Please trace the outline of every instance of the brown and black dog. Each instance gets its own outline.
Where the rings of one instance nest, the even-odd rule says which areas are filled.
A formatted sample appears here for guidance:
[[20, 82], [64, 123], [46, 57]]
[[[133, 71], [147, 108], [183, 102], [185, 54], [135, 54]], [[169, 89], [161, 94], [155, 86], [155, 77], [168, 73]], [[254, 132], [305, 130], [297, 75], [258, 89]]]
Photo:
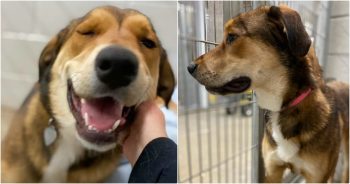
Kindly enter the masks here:
[[195, 63], [187, 67], [191, 75], [204, 85], [209, 92], [222, 95], [242, 92], [250, 88], [254, 90], [257, 96], [257, 102], [260, 107], [269, 111], [268, 118], [262, 143], [262, 153], [266, 172], [265, 176], [266, 182], [281, 182], [284, 170], [289, 167], [293, 172], [301, 174], [308, 182], [325, 182], [333, 176], [338, 158], [340, 148], [343, 147], [345, 157], [344, 162], [343, 182], [348, 182], [349, 126], [348, 118], [349, 104], [349, 85], [341, 82], [326, 84], [322, 77], [322, 71], [311, 45], [311, 41], [303, 25], [299, 14], [286, 6], [264, 6], [242, 14], [230, 20], [225, 25], [224, 41], [214, 49], [196, 59]]
[[[128, 133], [130, 119], [136, 106], [146, 100], [155, 100], [158, 95], [168, 104], [174, 89], [175, 79], [166, 55], [150, 21], [146, 16], [135, 10], [107, 6], [94, 9], [81, 18], [72, 20], [68, 26], [60, 31], [46, 46], [42, 52], [39, 61], [39, 79], [17, 114], [2, 144], [2, 182], [100, 182], [110, 175], [117, 165], [120, 154], [120, 148], [119, 144]], [[53, 125], [58, 137], [50, 144], [46, 145], [44, 141], [44, 134], [49, 124]]]

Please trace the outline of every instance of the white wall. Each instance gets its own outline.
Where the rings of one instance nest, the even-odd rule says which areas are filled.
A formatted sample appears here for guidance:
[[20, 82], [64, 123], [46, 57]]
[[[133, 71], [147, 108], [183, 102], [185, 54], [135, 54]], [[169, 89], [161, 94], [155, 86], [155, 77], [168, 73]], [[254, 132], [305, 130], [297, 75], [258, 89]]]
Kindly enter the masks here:
[[349, 1], [343, 1], [341, 2], [331, 2], [331, 10], [329, 39], [327, 62], [325, 70], [325, 76], [334, 78], [337, 80], [343, 81], [349, 83]]
[[111, 5], [117, 6], [121, 8], [132, 8], [141, 11], [151, 19], [161, 41], [168, 53], [173, 69], [177, 74], [177, 1], [167, 2], [106, 2], [100, 1], [98, 2], [1, 2], [2, 41], [1, 60], [1, 83], [2, 81], [1, 90], [2, 106], [16, 108], [20, 105], [27, 94], [38, 77], [38, 60], [40, 53], [47, 41], [57, 33], [62, 28], [68, 24], [71, 19], [82, 16], [90, 10], [98, 6]]

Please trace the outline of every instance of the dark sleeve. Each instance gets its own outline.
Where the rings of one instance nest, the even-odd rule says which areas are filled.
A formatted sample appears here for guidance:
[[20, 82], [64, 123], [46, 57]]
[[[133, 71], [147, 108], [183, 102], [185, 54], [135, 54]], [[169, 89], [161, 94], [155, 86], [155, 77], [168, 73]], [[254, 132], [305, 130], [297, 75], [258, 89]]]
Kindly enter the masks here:
[[145, 147], [133, 168], [129, 179], [129, 183], [177, 183], [177, 146], [171, 139], [162, 137], [163, 138], [158, 138], [152, 141]]

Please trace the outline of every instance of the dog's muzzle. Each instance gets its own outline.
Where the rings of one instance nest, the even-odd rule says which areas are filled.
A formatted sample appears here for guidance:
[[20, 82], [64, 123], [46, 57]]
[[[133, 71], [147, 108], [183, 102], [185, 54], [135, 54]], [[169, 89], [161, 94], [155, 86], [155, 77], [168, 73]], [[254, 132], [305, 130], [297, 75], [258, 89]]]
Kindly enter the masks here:
[[234, 93], [241, 93], [245, 91], [250, 88], [251, 84], [251, 80], [249, 77], [245, 76], [241, 76], [233, 79], [225, 84], [219, 87], [212, 87], [206, 86], [206, 89], [211, 92], [217, 93], [223, 95]]
[[116, 45], [114, 46], [109, 46], [105, 48], [100, 51], [96, 58], [95, 69], [98, 79], [104, 84], [111, 89], [114, 89], [127, 86], [133, 81], [134, 81], [137, 75], [138, 69], [138, 60], [136, 56], [129, 50], [125, 48]]
[[75, 92], [71, 82], [68, 80], [68, 92], [67, 96], [70, 109], [76, 121], [77, 133], [84, 139], [89, 142], [100, 145], [108, 144], [116, 142], [118, 137], [119, 132], [126, 128], [129, 122], [131, 122], [133, 117], [134, 107], [127, 107], [118, 101], [111, 97], [93, 98], [83, 98], [78, 96]]
[[[76, 90], [72, 80], [68, 79], [68, 102], [72, 113], [76, 121], [77, 132], [81, 138], [93, 144], [102, 145], [114, 143], [118, 138], [119, 132], [126, 128], [133, 112], [134, 106], [127, 106], [121, 101], [114, 96], [120, 88], [126, 87], [132, 83], [137, 77], [139, 64], [136, 55], [129, 49], [115, 45], [106, 47], [99, 52], [96, 57], [94, 62], [94, 71], [98, 80], [97, 84], [101, 85], [100, 91], [94, 92], [80, 96], [78, 92], [85, 89], [79, 88]], [[75, 82], [80, 83], [76, 79]]]
[[190, 74], [193, 74], [197, 68], [198, 65], [194, 63], [190, 63], [192, 64], [188, 65], [187, 69]]

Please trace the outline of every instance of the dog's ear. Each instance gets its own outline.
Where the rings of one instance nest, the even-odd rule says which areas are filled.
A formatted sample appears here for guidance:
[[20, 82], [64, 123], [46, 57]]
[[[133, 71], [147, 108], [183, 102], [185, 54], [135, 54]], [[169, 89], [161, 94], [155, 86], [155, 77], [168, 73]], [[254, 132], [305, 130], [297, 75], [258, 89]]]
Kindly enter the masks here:
[[166, 51], [162, 48], [161, 55], [159, 70], [159, 74], [157, 90], [157, 96], [161, 97], [164, 101], [165, 102], [165, 106], [168, 107], [172, 95], [176, 84], [174, 74], [169, 63]]
[[301, 57], [305, 56], [308, 52], [311, 45], [311, 40], [306, 31], [304, 27], [301, 19], [298, 13], [295, 11], [285, 6], [281, 6], [279, 7], [275, 6], [271, 6], [268, 13], [268, 16], [273, 19], [278, 21], [283, 27], [283, 31], [287, 38], [289, 48], [293, 55], [297, 57]]
[[68, 28], [64, 28], [54, 37], [48, 42], [41, 53], [39, 60], [39, 81], [41, 81], [44, 77], [44, 76], [48, 75], [48, 71], [52, 65], [56, 58], [65, 40], [68, 33]]

